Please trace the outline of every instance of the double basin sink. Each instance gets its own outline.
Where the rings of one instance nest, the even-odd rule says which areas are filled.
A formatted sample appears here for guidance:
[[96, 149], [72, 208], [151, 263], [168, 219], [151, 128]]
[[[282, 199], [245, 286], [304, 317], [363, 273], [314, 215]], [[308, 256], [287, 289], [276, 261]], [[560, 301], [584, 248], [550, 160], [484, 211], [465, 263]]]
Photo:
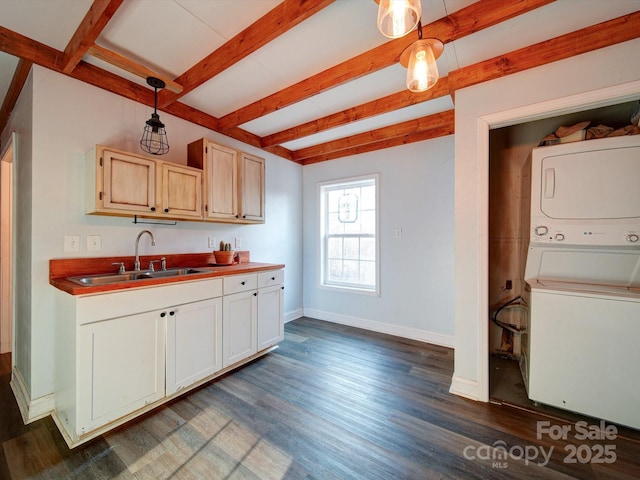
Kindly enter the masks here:
[[80, 276], [68, 277], [68, 280], [81, 285], [88, 286], [106, 285], [114, 283], [118, 283], [135, 281], [170, 277], [183, 276], [200, 273], [206, 273], [208, 270], [193, 268], [175, 268], [171, 269], [154, 271], [147, 270], [127, 272], [119, 274], [103, 274]]

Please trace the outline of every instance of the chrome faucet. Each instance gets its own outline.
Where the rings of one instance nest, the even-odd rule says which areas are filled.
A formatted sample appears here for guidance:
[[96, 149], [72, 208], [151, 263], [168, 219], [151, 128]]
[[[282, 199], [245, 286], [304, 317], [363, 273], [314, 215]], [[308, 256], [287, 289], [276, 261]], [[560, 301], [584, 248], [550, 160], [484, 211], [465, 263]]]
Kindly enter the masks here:
[[151, 245], [155, 247], [156, 243], [153, 234], [148, 230], [142, 230], [138, 235], [135, 242], [135, 254], [134, 271], [140, 271], [140, 264], [138, 251], [139, 247], [139, 241], [143, 234], [148, 233], [151, 238]]

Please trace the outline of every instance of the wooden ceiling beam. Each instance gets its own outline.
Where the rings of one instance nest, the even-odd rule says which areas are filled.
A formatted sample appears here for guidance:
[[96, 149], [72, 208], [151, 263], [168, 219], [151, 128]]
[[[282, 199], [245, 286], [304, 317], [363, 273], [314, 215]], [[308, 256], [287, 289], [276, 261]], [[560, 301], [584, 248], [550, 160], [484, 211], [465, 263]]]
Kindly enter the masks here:
[[307, 158], [299, 162], [304, 166], [316, 163], [337, 159], [347, 156], [351, 156], [399, 146], [454, 134], [454, 125], [452, 124], [435, 127], [431, 129], [411, 133], [401, 136], [378, 141], [363, 145], [359, 145], [343, 150], [323, 154], [313, 157]]
[[[313, 96], [359, 77], [385, 68], [397, 62], [402, 51], [416, 39], [412, 34], [388, 42], [277, 92], [220, 118], [221, 129], [225, 129], [240, 125]], [[504, 2], [504, 0], [484, 0], [475, 3], [423, 27], [424, 36], [439, 38], [443, 43], [447, 43], [553, 2], [555, 0], [524, 0]]]
[[13, 76], [0, 110], [0, 132], [4, 131], [17, 100], [30, 72], [33, 63], [26, 60], [20, 59]]
[[434, 87], [424, 92], [415, 93], [406, 89], [402, 91], [324, 117], [263, 137], [262, 142], [263, 147], [281, 144], [337, 127], [356, 121], [391, 112], [398, 109], [410, 106], [449, 94], [448, 78], [444, 77], [439, 79]]
[[142, 78], [154, 77], [163, 81], [167, 90], [174, 93], [179, 93], [183, 90], [182, 86], [171, 79], [165, 76], [151, 70], [146, 67], [135, 62], [120, 54], [97, 45], [92, 45], [88, 51], [89, 54], [119, 68]]
[[449, 83], [452, 92], [459, 89], [546, 64], [640, 37], [640, 11], [617, 18], [526, 47], [459, 69], [449, 73]]
[[124, 0], [94, 0], [90, 8], [67, 45], [64, 52], [62, 71], [66, 74], [70, 74], [84, 56], [89, 50], [105, 27], [121, 5]]
[[338, 152], [373, 143], [377, 143], [390, 140], [398, 137], [402, 137], [422, 131], [435, 129], [441, 127], [445, 127], [453, 129], [454, 121], [454, 110], [449, 110], [443, 112], [385, 127], [332, 141], [306, 148], [294, 151], [293, 156], [294, 160], [305, 162], [308, 158], [317, 158]]
[[56, 71], [61, 71], [62, 58], [63, 53], [53, 48], [1, 26], [0, 27], [0, 50], [6, 53]]
[[180, 94], [175, 93], [163, 92], [159, 95], [159, 106], [166, 106], [195, 89], [218, 74], [249, 55], [335, 1], [336, 0], [285, 0], [265, 15], [181, 75], [175, 81], [183, 86], [183, 90]]

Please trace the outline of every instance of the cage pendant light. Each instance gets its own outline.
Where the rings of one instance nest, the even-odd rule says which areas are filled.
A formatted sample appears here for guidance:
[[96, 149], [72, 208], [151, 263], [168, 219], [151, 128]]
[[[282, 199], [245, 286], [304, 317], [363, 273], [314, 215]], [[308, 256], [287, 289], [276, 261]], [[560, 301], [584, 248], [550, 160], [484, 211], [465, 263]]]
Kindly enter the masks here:
[[375, 0], [379, 5], [377, 23], [378, 28], [383, 35], [389, 38], [398, 38], [405, 35], [415, 28], [421, 18], [421, 0]]
[[436, 60], [442, 54], [444, 46], [440, 40], [432, 38], [422, 39], [422, 28], [419, 22], [418, 29], [419, 39], [406, 48], [402, 53], [400, 57], [400, 62], [407, 70], [406, 85], [409, 90], [413, 92], [423, 92], [433, 87], [439, 79], [439, 75]]
[[157, 111], [157, 103], [158, 89], [165, 88], [165, 82], [155, 77], [147, 77], [147, 83], [154, 88], [154, 111], [146, 122], [140, 142], [140, 146], [144, 151], [154, 155], [161, 155], [166, 154], [169, 150], [169, 146], [165, 126], [160, 120]]

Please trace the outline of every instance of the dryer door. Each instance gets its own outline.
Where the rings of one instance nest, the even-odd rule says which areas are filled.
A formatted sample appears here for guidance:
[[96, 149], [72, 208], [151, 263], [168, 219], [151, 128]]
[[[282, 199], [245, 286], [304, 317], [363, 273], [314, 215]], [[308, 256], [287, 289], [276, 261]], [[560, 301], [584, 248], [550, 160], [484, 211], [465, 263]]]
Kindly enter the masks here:
[[[539, 192], [540, 210], [545, 216], [555, 219], [579, 220], [627, 219], [640, 218], [640, 145], [635, 147], [617, 148], [560, 154], [551, 154], [544, 156], [539, 164]], [[584, 141], [585, 147], [591, 141]]]

